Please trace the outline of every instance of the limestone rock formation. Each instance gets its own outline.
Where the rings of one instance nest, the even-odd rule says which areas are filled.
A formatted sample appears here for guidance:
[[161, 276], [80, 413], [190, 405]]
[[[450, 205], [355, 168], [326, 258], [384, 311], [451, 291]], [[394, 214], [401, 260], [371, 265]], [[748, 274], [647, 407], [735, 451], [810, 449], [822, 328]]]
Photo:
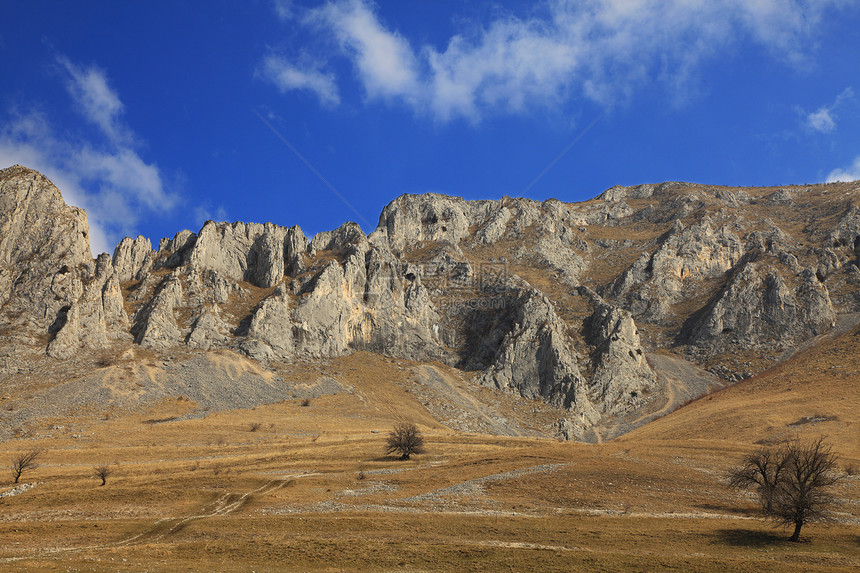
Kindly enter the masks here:
[[671, 313], [670, 306], [679, 302], [688, 294], [691, 286], [703, 280], [719, 277], [737, 264], [743, 253], [741, 241], [726, 225], [714, 230], [710, 217], [706, 217], [701, 221], [686, 228], [678, 219], [671, 230], [653, 253], [643, 253], [631, 267], [616, 279], [608, 288], [608, 293], [617, 299], [621, 299], [632, 312], [652, 320], [661, 320]]
[[247, 333], [247, 339], [243, 343], [243, 349], [251, 356], [259, 359], [288, 358], [292, 356], [294, 352], [292, 329], [292, 321], [290, 313], [290, 297], [286, 289], [281, 284], [272, 295], [262, 302], [254, 312]]
[[[860, 188], [853, 184], [757, 189], [722, 188], [673, 182], [613, 188], [583, 204], [513, 198], [473, 201], [437, 194], [401, 195], [382, 210], [377, 228], [368, 235], [354, 222], [307, 238], [300, 228], [273, 224], [206, 222], [198, 232], [183, 230], [154, 244], [143, 236], [122, 239], [112, 255], [91, 259], [86, 213], [65, 204], [59, 191], [42, 174], [17, 166], [0, 171], [0, 353], [26, 347], [62, 360], [90, 350], [137, 344], [168, 356], [178, 349], [237, 351], [263, 362], [316, 361], [364, 350], [417, 361], [439, 361], [463, 370], [473, 382], [546, 402], [559, 410], [558, 422], [546, 431], [575, 439], [597, 439], [600, 427], [617, 433], [619, 427], [660, 409], [667, 398], [645, 356], [659, 349], [679, 363], [691, 360], [733, 381], [770, 366], [780, 353], [829, 331], [838, 319], [860, 311]], [[732, 362], [740, 349], [756, 351], [746, 365]]]
[[167, 268], [173, 268], [187, 263], [190, 257], [191, 252], [196, 243], [197, 235], [189, 230], [181, 230], [171, 239], [164, 238], [160, 241], [155, 263], [154, 264], [154, 269]]
[[152, 267], [154, 259], [150, 240], [142, 236], [133, 239], [126, 237], [115, 247], [113, 258], [113, 264], [117, 279], [121, 283], [140, 280], [147, 274]]
[[104, 253], [97, 259], [94, 275], [83, 287], [82, 293], [65, 312], [65, 319], [60, 319], [55, 326], [58, 330], [46, 349], [49, 355], [58, 358], [68, 358], [81, 348], [101, 348], [111, 340], [128, 337], [128, 319], [124, 309], [123, 299], [117, 275], [113, 269], [109, 255]]
[[412, 245], [420, 241], [445, 241], [456, 244], [469, 233], [469, 218], [466, 212], [470, 208], [464, 199], [435, 194], [417, 195], [403, 195], [384, 208], [380, 217], [378, 227], [385, 230], [390, 248], [396, 252], [402, 251], [407, 245]]
[[826, 243], [827, 246], [836, 246], [849, 245], [853, 247], [855, 251], [860, 251], [860, 206], [853, 206], [848, 211], [840, 220], [835, 229], [829, 233]]
[[599, 417], [587, 396], [587, 385], [578, 365], [578, 357], [573, 349], [569, 346], [564, 323], [556, 314], [550, 301], [538, 291], [530, 290], [509, 302], [513, 305], [510, 329], [504, 337], [493, 362], [478, 379], [481, 384], [518, 392], [522, 396], [535, 399], [541, 398], [560, 407], [568, 408], [576, 412], [579, 432], [591, 426]]
[[207, 221], [197, 235], [194, 245], [191, 249], [188, 263], [191, 267], [201, 270], [211, 270], [225, 277], [238, 281], [246, 281], [263, 288], [274, 286], [283, 279], [285, 266], [285, 242], [288, 230], [269, 223], [263, 224], [237, 222], [232, 224]]
[[206, 350], [224, 345], [228, 342], [228, 337], [227, 333], [230, 329], [221, 317], [217, 305], [206, 305], [194, 319], [190, 332], [186, 338], [185, 342], [189, 347], [202, 349]]
[[185, 339], [176, 321], [174, 310], [182, 305], [183, 291], [181, 281], [175, 270], [160, 283], [151, 299], [136, 313], [131, 331], [135, 338], [135, 342], [141, 346], [155, 348], [164, 348], [176, 345]]
[[725, 350], [730, 348], [767, 349], [791, 347], [802, 341], [827, 331], [835, 325], [836, 316], [826, 287], [811, 270], [803, 273], [797, 286], [792, 287], [776, 269], [749, 262], [740, 269], [728, 284], [705, 309], [704, 313], [691, 322], [682, 335], [687, 342], [711, 352], [715, 349]]
[[9, 335], [45, 337], [49, 340], [45, 351], [55, 357], [68, 357], [81, 347], [98, 348], [108, 340], [122, 337], [128, 326], [118, 279], [115, 275], [108, 255], [104, 254], [94, 263], [90, 251], [88, 222], [84, 210], [66, 205], [58, 189], [43, 174], [18, 166], [0, 171], [0, 304], [5, 332]]
[[58, 189], [43, 175], [19, 165], [0, 171], [0, 291], [0, 305], [5, 307], [7, 315], [19, 314], [18, 324], [43, 332], [80, 297], [83, 291], [83, 282], [94, 270], [88, 236], [89, 229], [86, 214], [83, 210], [66, 205]]
[[646, 360], [640, 340], [639, 333], [631, 314], [627, 311], [601, 301], [588, 320], [589, 335], [595, 348], [594, 359], [594, 373], [589, 384], [589, 395], [593, 403], [598, 405], [599, 409], [610, 414], [626, 413], [646, 402], [656, 383], [656, 376]]

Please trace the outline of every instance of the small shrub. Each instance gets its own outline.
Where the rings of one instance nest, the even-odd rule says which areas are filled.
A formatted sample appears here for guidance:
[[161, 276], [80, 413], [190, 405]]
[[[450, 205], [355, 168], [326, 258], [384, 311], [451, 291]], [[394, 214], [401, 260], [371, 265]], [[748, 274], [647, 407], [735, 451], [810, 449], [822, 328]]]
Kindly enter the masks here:
[[18, 483], [20, 478], [25, 471], [32, 470], [38, 467], [36, 460], [41, 454], [41, 450], [32, 450], [28, 452], [19, 453], [13, 456], [11, 465], [14, 483]]
[[259, 430], [262, 424], [259, 422], [253, 422], [249, 424], [249, 431], [251, 432], [255, 432]]
[[113, 469], [108, 466], [108, 465], [105, 464], [94, 467], [93, 476], [101, 480], [100, 486], [106, 485], [107, 478], [113, 474]]
[[409, 460], [412, 455], [424, 453], [425, 450], [423, 437], [415, 424], [406, 422], [397, 424], [389, 435], [387, 442], [387, 454], [400, 453], [400, 460]]
[[311, 405], [311, 401], [310, 398], [306, 398], [301, 402], [301, 406], [304, 407], [308, 407]]
[[860, 468], [857, 463], [852, 462], [847, 464], [845, 468], [845, 473], [850, 476], [854, 476], [860, 474]]

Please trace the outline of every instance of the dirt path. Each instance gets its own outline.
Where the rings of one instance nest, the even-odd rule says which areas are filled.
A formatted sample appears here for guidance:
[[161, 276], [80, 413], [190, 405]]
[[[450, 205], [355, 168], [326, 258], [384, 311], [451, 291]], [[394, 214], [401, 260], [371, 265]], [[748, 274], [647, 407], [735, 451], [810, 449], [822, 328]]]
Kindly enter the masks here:
[[157, 521], [153, 527], [136, 535], [111, 545], [115, 547], [126, 546], [137, 543], [149, 543], [159, 541], [165, 537], [179, 531], [192, 521], [219, 516], [227, 515], [238, 510], [254, 495], [264, 495], [277, 490], [289, 484], [292, 480], [271, 480], [259, 488], [240, 494], [227, 492], [211, 503], [203, 507], [199, 513], [179, 518], [167, 518]]
[[[670, 413], [680, 407], [688, 400], [704, 395], [729, 384], [713, 374], [679, 357], [648, 353], [646, 359], [658, 378], [660, 388], [651, 402], [639, 409], [628, 413], [614, 420], [606, 421], [597, 428], [592, 428], [595, 443], [599, 444], [613, 439]], [[656, 405], [661, 398], [665, 398], [665, 402], [659, 409], [651, 410]]]
[[240, 509], [253, 495], [264, 495], [280, 489], [293, 482], [293, 479], [274, 479], [257, 488], [243, 493], [227, 492], [203, 507], [196, 514], [174, 518], [164, 518], [140, 533], [115, 542], [87, 546], [73, 547], [47, 547], [39, 550], [30, 555], [0, 558], [0, 563], [9, 563], [29, 559], [54, 556], [88, 550], [93, 550], [126, 547], [131, 545], [157, 542], [170, 535], [179, 531], [192, 521], [231, 514]]
[[636, 427], [650, 421], [669, 413], [679, 406], [678, 396], [680, 387], [680, 382], [675, 379], [670, 377], [666, 377], [666, 394], [667, 400], [665, 405], [657, 411], [643, 415], [631, 422], [632, 426]]

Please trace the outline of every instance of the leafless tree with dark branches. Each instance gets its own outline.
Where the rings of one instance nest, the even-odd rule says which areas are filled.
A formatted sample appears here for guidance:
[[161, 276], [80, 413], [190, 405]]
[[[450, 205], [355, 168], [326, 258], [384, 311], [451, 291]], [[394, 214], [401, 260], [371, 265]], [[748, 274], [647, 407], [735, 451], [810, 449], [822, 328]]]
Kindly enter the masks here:
[[838, 482], [841, 476], [836, 473], [838, 457], [822, 436], [809, 444], [796, 439], [784, 446], [774, 449], [763, 449], [748, 457], [741, 466], [730, 473], [730, 483], [735, 487], [746, 489], [754, 488], [759, 496], [766, 515], [777, 522], [795, 527], [789, 541], [799, 541], [802, 526], [809, 522], [825, 520], [833, 500], [827, 489]]
[[768, 513], [772, 512], [774, 496], [782, 473], [785, 467], [786, 459], [784, 448], [776, 449], [762, 448], [745, 458], [742, 466], [731, 471], [729, 477], [731, 486], [737, 489], [755, 489], [758, 495], [764, 511]]
[[12, 458], [12, 462], [11, 467], [14, 480], [14, 483], [18, 483], [20, 478], [25, 471], [32, 470], [38, 467], [36, 460], [41, 454], [41, 450], [30, 450], [32, 451], [15, 454]]
[[106, 481], [109, 476], [113, 474], [113, 469], [106, 465], [100, 465], [95, 467], [93, 473], [94, 477], [101, 479], [100, 487], [106, 485]]
[[414, 454], [420, 454], [425, 452], [423, 437], [415, 424], [402, 422], [397, 424], [389, 435], [387, 441], [387, 454], [400, 453], [400, 460], [408, 460]]

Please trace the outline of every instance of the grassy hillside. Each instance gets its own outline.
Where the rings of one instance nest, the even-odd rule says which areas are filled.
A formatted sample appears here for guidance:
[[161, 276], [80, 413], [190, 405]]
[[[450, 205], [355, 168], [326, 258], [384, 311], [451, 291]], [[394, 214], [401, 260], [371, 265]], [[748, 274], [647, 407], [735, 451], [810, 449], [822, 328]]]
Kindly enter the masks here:
[[[25, 475], [17, 489], [7, 480], [0, 488], [0, 570], [159, 571], [432, 571], [567, 570], [650, 571], [661, 569], [708, 571], [852, 571], [860, 567], [860, 477], [849, 477], [838, 487], [838, 523], [804, 528], [805, 544], [786, 543], [783, 532], [755, 518], [755, 500], [726, 489], [724, 471], [756, 443], [826, 433], [846, 463], [860, 461], [858, 372], [852, 364], [860, 337], [849, 333], [822, 343], [756, 378], [710, 395], [614, 441], [595, 446], [526, 437], [503, 437], [458, 431], [438, 422], [445, 410], [417, 380], [413, 364], [363, 353], [321, 364], [296, 364], [278, 375], [308, 386], [308, 395], [250, 409], [212, 409], [203, 417], [186, 417], [198, 407], [188, 399], [167, 398], [136, 409], [114, 409], [97, 415], [90, 411], [51, 420], [0, 446], [0, 460], [7, 461], [14, 452], [42, 449], [41, 466]], [[427, 437], [427, 453], [404, 463], [384, 455], [385, 434], [399, 420], [415, 421]], [[483, 411], [490, 419], [504, 414], [515, 421], [540, 405], [514, 397]], [[214, 359], [225, 374], [240, 379], [245, 359], [225, 352]], [[464, 405], [471, 400], [489, 404], [489, 396], [451, 380]], [[346, 391], [315, 396], [312, 390], [322, 376], [336, 380]], [[91, 473], [101, 463], [115, 470], [103, 488]], [[127, 373], [127, 364], [105, 366], [105, 377]]]
[[846, 464], [860, 462], [860, 365], [855, 361], [860, 352], [860, 330], [833, 337], [827, 337], [811, 348], [800, 352], [791, 359], [759, 375], [702, 398], [671, 414], [618, 439], [617, 444], [690, 445], [694, 447], [747, 448], [757, 444], [775, 443], [797, 436], [804, 437], [826, 435]]

